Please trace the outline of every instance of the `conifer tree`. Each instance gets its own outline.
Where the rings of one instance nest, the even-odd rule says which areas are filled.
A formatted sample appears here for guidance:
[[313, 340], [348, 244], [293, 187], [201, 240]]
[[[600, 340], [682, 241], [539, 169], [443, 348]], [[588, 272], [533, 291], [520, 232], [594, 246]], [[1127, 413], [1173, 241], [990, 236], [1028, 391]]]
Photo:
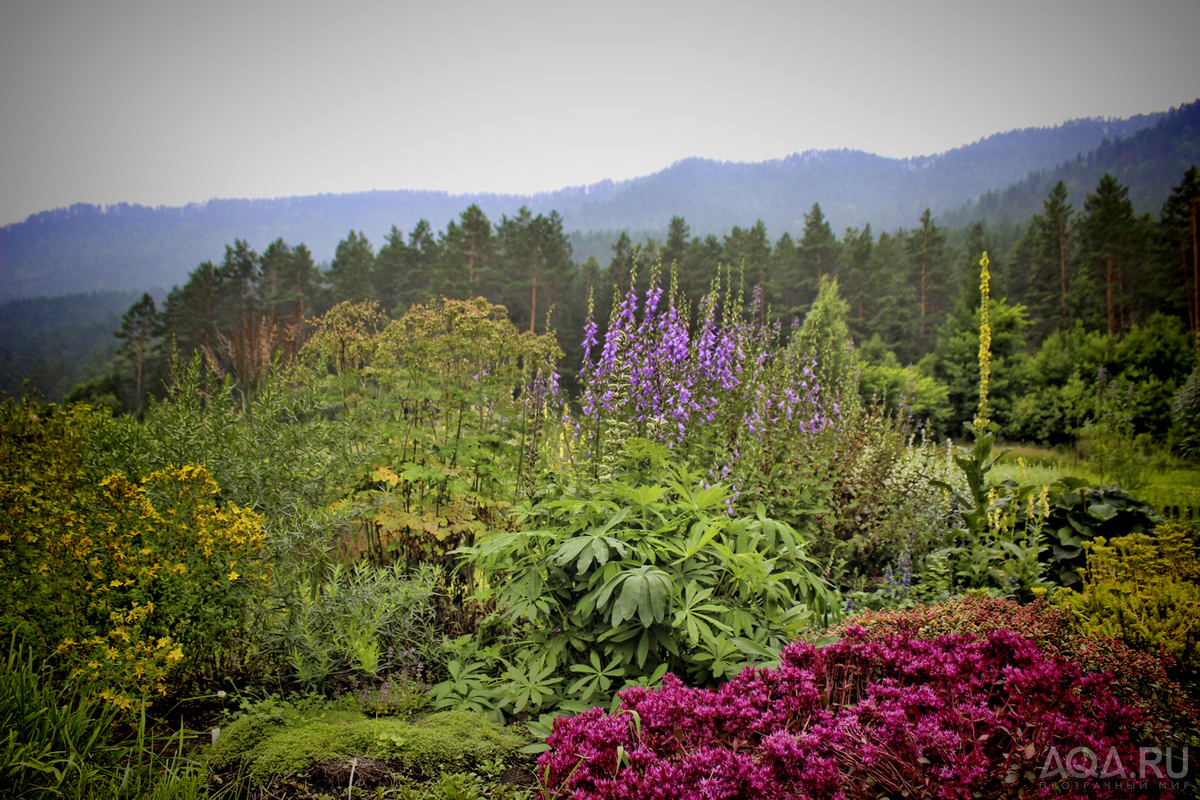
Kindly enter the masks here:
[[[1186, 317], [1195, 341], [1196, 350], [1200, 353], [1200, 231], [1197, 226], [1200, 213], [1200, 169], [1193, 165], [1165, 202], [1160, 216], [1159, 237], [1165, 253], [1164, 261], [1175, 265], [1170, 288], [1166, 294], [1171, 305], [1181, 310], [1186, 308]], [[1182, 295], [1182, 303], [1178, 299]]]
[[921, 226], [908, 235], [907, 242], [913, 273], [913, 281], [919, 302], [918, 328], [919, 336], [919, 347], [926, 349], [936, 328], [937, 313], [940, 307], [939, 299], [946, 288], [943, 284], [943, 273], [945, 258], [945, 233], [934, 223], [931, 211], [927, 208], [920, 217]]
[[838, 242], [818, 202], [804, 215], [805, 225], [804, 232], [799, 243], [799, 259], [801, 271], [802, 291], [814, 298], [823, 276], [836, 273]]
[[545, 324], [544, 314], [556, 301], [571, 277], [573, 263], [571, 259], [572, 247], [562, 229], [562, 220], [557, 211], [551, 211], [548, 216], [539, 214], [535, 217], [528, 207], [522, 207], [515, 218], [503, 217], [497, 229], [497, 238], [505, 267], [508, 289], [506, 295], [510, 316], [516, 322], [523, 323], [527, 321], [529, 332], [536, 332], [538, 325]]
[[491, 300], [495, 300], [495, 290], [492, 285], [496, 244], [491, 222], [477, 204], [473, 204], [460, 214], [459, 222], [450, 221], [439, 243], [441, 267], [432, 287], [434, 294], [461, 299], [472, 299], [482, 295]]
[[385, 310], [390, 313], [401, 303], [401, 296], [406, 288], [407, 280], [406, 272], [409, 264], [408, 248], [404, 234], [396, 225], [392, 225], [375, 259], [373, 274], [374, 296]]
[[370, 299], [377, 299], [374, 270], [375, 266], [375, 256], [371, 245], [365, 234], [351, 230], [347, 238], [339, 242], [335, 252], [335, 256], [325, 277], [331, 286], [333, 303]]
[[1123, 186], [1110, 174], [1106, 174], [1099, 182], [1096, 192], [1087, 196], [1079, 230], [1083, 257], [1093, 276], [1103, 287], [1103, 305], [1107, 331], [1112, 334], [1124, 329], [1127, 300], [1124, 290], [1127, 277], [1138, 256], [1140, 230], [1127, 187]]
[[1061, 179], [1051, 191], [1044, 204], [1042, 214], [1035, 217], [1038, 231], [1036, 258], [1058, 277], [1060, 329], [1066, 330], [1069, 324], [1068, 296], [1070, 287], [1069, 274], [1069, 265], [1072, 259], [1071, 217], [1074, 210], [1068, 199], [1068, 189]]
[[162, 320], [154, 300], [148, 293], [144, 293], [140, 300], [130, 307], [122, 317], [121, 329], [114, 334], [124, 342], [117, 352], [128, 357], [134, 362], [135, 378], [134, 410], [140, 410], [142, 402], [143, 378], [146, 363], [154, 347], [161, 332]]

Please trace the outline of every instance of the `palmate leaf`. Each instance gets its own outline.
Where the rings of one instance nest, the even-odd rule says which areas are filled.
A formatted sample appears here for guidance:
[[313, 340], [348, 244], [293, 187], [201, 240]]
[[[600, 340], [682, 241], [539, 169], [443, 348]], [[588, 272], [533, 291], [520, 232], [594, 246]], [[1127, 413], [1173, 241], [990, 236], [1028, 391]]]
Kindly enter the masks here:
[[625, 671], [619, 657], [613, 658], [607, 666], [602, 666], [602, 662], [597, 652], [593, 651], [589, 654], [589, 664], [572, 664], [569, 669], [573, 672], [583, 675], [568, 687], [567, 694], [573, 696], [577, 695], [585, 702], [589, 702], [598, 695], [605, 695], [616, 681], [624, 677]]
[[695, 647], [703, 636], [713, 636], [713, 627], [728, 633], [733, 633], [732, 629], [714, 616], [728, 612], [728, 606], [714, 602], [708, 602], [713, 592], [713, 587], [702, 587], [695, 582], [689, 582], [685, 588], [682, 608], [675, 614], [672, 622], [675, 629], [685, 632], [690, 646]]
[[610, 622], [614, 628], [637, 616], [644, 628], [664, 620], [668, 611], [673, 590], [670, 575], [647, 564], [621, 573], [611, 580], [602, 588], [598, 604], [603, 605], [608, 597], [612, 596], [619, 585], [621, 590], [612, 606]]
[[598, 568], [605, 567], [613, 553], [623, 558], [629, 550], [626, 544], [606, 533], [626, 518], [631, 509], [627, 507], [615, 514], [602, 526], [591, 529], [583, 534], [568, 539], [559, 546], [553, 557], [555, 563], [563, 566], [575, 560], [575, 571], [578, 576], [586, 574], [594, 561]]
[[678, 480], [673, 480], [668, 483], [678, 499], [676, 504], [681, 508], [694, 513], [700, 513], [724, 510], [724, 502], [729, 493], [728, 487], [722, 484], [718, 484], [694, 490], [687, 484]]

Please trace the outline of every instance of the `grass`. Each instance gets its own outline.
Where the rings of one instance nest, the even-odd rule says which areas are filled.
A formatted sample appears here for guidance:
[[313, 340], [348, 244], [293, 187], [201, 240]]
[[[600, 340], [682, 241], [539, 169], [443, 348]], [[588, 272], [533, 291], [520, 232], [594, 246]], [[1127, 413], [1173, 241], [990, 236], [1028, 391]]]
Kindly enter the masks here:
[[[1153, 458], [1146, 485], [1133, 491], [1133, 495], [1152, 505], [1169, 518], [1184, 521], [1200, 522], [1200, 467], [1159, 453]], [[1015, 444], [1004, 447], [1010, 450], [996, 465], [991, 472], [992, 481], [999, 482], [1010, 478], [1022, 484], [1046, 485], [1064, 477], [1084, 478], [1094, 484], [1101, 484], [1100, 475], [1091, 468], [1089, 462], [1076, 454], [1034, 445]]]
[[187, 800], [193, 798], [221, 796], [207, 790], [208, 770], [181, 755], [189, 734], [183, 730], [161, 737], [148, 733], [144, 712], [130, 733], [130, 721], [120, 717], [117, 709], [81, 680], [62, 680], [14, 636], [10, 641], [6, 657], [0, 660], [0, 765], [0, 786], [5, 786], [5, 798], [73, 798], [77, 800], [139, 798]]

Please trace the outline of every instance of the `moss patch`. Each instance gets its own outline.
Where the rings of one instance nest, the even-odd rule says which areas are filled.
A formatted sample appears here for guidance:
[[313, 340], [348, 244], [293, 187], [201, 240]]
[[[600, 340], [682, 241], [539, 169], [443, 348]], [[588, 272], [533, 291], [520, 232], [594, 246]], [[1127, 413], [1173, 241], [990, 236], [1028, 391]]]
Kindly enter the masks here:
[[287, 779], [311, 777], [320, 782], [326, 773], [339, 773], [351, 759], [369, 759], [372, 764], [386, 762], [393, 769], [412, 776], [436, 777], [442, 771], [452, 772], [472, 768], [484, 762], [511, 758], [526, 743], [521, 735], [496, 726], [482, 716], [466, 711], [448, 711], [409, 721], [395, 718], [369, 719], [357, 712], [326, 713], [317, 719], [268, 719], [249, 717], [237, 721], [224, 732], [210, 751], [211, 764], [220, 771], [240, 768], [253, 786], [262, 787]]
[[526, 743], [520, 735], [495, 725], [482, 716], [468, 711], [449, 711], [431, 715], [411, 724], [399, 721], [381, 720], [377, 736], [377, 753], [382, 757], [399, 763], [406, 771], [433, 776], [443, 770], [469, 769], [485, 761], [503, 759], [510, 756]]
[[248, 716], [239, 719], [221, 729], [221, 733], [209, 752], [209, 762], [211, 767], [218, 772], [237, 766], [244, 755], [257, 749], [262, 742], [284, 727], [284, 719], [277, 717]]

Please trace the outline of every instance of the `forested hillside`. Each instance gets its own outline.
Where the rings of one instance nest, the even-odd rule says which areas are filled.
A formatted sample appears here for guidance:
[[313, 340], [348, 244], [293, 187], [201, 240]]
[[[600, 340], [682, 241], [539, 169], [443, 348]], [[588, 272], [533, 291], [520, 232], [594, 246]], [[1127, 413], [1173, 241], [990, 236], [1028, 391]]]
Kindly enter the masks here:
[[0, 393], [16, 396], [21, 394], [26, 379], [47, 398], [60, 399], [77, 384], [108, 373], [119, 343], [112, 333], [120, 328], [122, 314], [138, 297], [138, 293], [119, 291], [14, 300], [0, 306]]
[[1107, 174], [1112, 174], [1129, 187], [1129, 195], [1137, 214], [1157, 212], [1164, 196], [1161, 188], [1200, 160], [1200, 103], [1192, 103], [1168, 112], [1165, 119], [1126, 138], [1116, 137], [1106, 140], [1093, 151], [1081, 151], [1079, 155], [1006, 188], [989, 191], [975, 203], [957, 212], [944, 215], [949, 225], [963, 225], [973, 221], [984, 221], [999, 225], [1023, 222], [1039, 210], [1046, 194], [1060, 181], [1066, 186], [1070, 197], [1077, 203]]
[[[141, 290], [180, 283], [195, 265], [220, 253], [223, 245], [240, 238], [259, 250], [277, 238], [306, 243], [318, 263], [332, 259], [338, 241], [350, 230], [363, 231], [373, 241], [381, 241], [393, 225], [410, 231], [422, 218], [439, 230], [464, 208], [475, 204], [491, 218], [515, 214], [523, 205], [538, 213], [560, 212], [566, 230], [574, 233], [579, 261], [592, 254], [602, 259], [621, 230], [640, 240], [644, 234], [663, 236], [671, 216], [684, 216], [698, 235], [725, 234], [735, 225], [761, 219], [773, 235], [802, 232], [804, 212], [819, 201], [835, 230], [872, 224], [878, 231], [912, 224], [924, 209], [957, 209], [990, 191], [1002, 191], [1013, 182], [1092, 152], [1107, 140], [1124, 139], [1165, 119], [1162, 113], [1121, 120], [1075, 120], [1053, 128], [1020, 130], [996, 135], [941, 155], [896, 160], [854, 151], [809, 152], [755, 164], [686, 159], [652, 175], [620, 183], [608, 182], [531, 196], [453, 195], [442, 192], [388, 191], [257, 200], [213, 200], [180, 208], [152, 208], [125, 204], [103, 207], [83, 204], [44, 212], [0, 230], [0, 299], [59, 294], [66, 285], [74, 291]], [[1168, 194], [1173, 166], [1145, 191], [1162, 199]], [[1192, 131], [1164, 135], [1196, 137]], [[1114, 166], [1118, 179], [1131, 180]]]
[[[327, 269], [317, 265], [306, 247], [278, 239], [260, 253], [242, 239], [226, 246], [222, 262], [203, 262], [158, 305], [148, 294], [126, 311], [118, 335], [123, 343], [111, 370], [70, 395], [131, 412], [166, 389], [171, 348], [203, 356], [247, 394], [273, 369], [273, 358], [286, 362], [319, 329], [367, 330], [416, 306], [481, 297], [504, 308], [516, 327], [532, 334], [553, 333], [565, 355], [557, 370], [568, 390], [585, 370], [587, 343], [608, 330], [616, 302], [633, 288], [648, 298], [666, 289], [691, 326], [699, 325], [713, 287], [725, 295], [720, 314], [748, 313], [782, 340], [807, 317], [826, 284], [837, 296], [840, 318], [861, 366], [862, 399], [879, 398], [889, 410], [913, 414], [937, 434], [962, 435], [977, 396], [980, 317], [977, 274], [980, 256], [990, 253], [993, 298], [989, 306], [995, 422], [1013, 439], [1058, 444], [1072, 442], [1107, 412], [1120, 407], [1127, 429], [1160, 440], [1184, 435], [1172, 407], [1195, 365], [1200, 327], [1200, 280], [1194, 234], [1200, 199], [1200, 170], [1189, 168], [1156, 215], [1137, 215], [1128, 187], [1106, 174], [1076, 208], [1062, 183], [1056, 184], [1028, 225], [992, 231], [978, 221], [965, 229], [946, 229], [927, 208], [909, 227], [877, 232], [869, 225], [836, 233], [818, 202], [804, 214], [802, 233], [772, 236], [761, 219], [721, 237], [695, 235], [683, 216], [672, 217], [666, 237], [638, 243], [622, 232], [606, 261], [576, 261], [560, 215], [524, 209], [494, 220], [473, 204], [439, 232], [422, 220], [409, 233], [393, 227], [382, 243], [354, 230], [340, 242]], [[1114, 386], [1127, 394], [1118, 399], [1104, 394]]]

